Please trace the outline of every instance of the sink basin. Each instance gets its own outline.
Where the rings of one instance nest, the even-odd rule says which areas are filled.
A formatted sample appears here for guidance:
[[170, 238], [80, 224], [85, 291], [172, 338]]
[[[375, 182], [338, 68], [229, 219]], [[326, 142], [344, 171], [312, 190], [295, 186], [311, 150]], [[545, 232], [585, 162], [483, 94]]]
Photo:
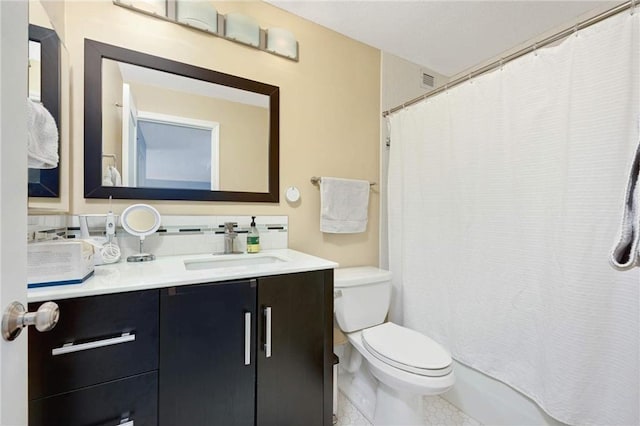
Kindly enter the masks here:
[[218, 257], [199, 259], [188, 259], [184, 261], [185, 267], [188, 270], [198, 270], [224, 268], [239, 267], [279, 263], [288, 261], [286, 259], [276, 256], [267, 254], [263, 255], [249, 254], [235, 255], [222, 255]]

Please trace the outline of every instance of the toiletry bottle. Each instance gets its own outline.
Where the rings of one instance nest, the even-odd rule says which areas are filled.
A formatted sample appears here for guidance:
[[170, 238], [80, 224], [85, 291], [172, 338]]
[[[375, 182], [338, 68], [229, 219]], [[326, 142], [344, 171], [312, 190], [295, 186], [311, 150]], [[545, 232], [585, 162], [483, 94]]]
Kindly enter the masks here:
[[257, 253], [260, 251], [259, 234], [255, 222], [255, 216], [252, 216], [252, 219], [249, 232], [247, 236], [247, 253]]

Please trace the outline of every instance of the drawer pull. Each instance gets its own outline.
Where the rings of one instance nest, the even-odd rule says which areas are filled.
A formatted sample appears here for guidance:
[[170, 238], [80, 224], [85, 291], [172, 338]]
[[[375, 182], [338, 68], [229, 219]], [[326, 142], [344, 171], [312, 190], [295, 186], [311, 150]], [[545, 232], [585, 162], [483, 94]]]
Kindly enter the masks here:
[[264, 311], [265, 319], [265, 345], [264, 343], [265, 357], [267, 358], [271, 357], [272, 353], [272, 307], [265, 307]]
[[52, 349], [52, 355], [55, 356], [92, 349], [114, 345], [128, 342], [135, 341], [135, 334], [127, 333], [122, 333], [122, 336], [111, 338], [89, 342], [78, 344], [77, 345], [72, 343], [65, 344], [61, 347]]
[[245, 319], [245, 340], [244, 365], [251, 365], [251, 313], [246, 311], [244, 315]]

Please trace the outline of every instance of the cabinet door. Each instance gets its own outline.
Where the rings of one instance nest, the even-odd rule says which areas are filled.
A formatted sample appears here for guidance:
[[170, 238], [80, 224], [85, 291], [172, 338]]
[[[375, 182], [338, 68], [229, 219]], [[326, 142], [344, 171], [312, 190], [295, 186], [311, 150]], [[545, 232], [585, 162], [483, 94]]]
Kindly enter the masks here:
[[[257, 402], [256, 423], [260, 426], [297, 426], [330, 425], [332, 415], [332, 366], [333, 270], [267, 277], [259, 279], [258, 290], [259, 328], [260, 334], [257, 367]], [[266, 347], [270, 342], [270, 354]]]
[[176, 426], [253, 425], [255, 417], [255, 393], [256, 285], [255, 280], [247, 281], [216, 283], [163, 289], [161, 294], [160, 313], [159, 426]]

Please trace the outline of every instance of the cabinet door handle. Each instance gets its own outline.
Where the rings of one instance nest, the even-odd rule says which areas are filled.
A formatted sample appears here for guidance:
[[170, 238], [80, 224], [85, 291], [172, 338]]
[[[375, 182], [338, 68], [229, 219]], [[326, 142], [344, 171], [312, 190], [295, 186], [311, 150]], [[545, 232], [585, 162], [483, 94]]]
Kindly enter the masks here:
[[264, 311], [265, 319], [265, 343], [264, 345], [265, 355], [268, 359], [272, 354], [272, 307], [265, 307]]
[[245, 331], [244, 342], [245, 346], [244, 357], [244, 365], [251, 365], [251, 313], [246, 311], [244, 315], [245, 321]]
[[125, 421], [124, 423], [120, 423], [116, 426], [134, 426], [134, 421], [132, 420], [128, 420], [130, 421]]
[[118, 337], [111, 338], [94, 341], [78, 344], [69, 343], [65, 344], [61, 347], [52, 349], [52, 356], [56, 356], [76, 352], [97, 348], [109, 346], [128, 342], [135, 341], [135, 335], [127, 332]]

